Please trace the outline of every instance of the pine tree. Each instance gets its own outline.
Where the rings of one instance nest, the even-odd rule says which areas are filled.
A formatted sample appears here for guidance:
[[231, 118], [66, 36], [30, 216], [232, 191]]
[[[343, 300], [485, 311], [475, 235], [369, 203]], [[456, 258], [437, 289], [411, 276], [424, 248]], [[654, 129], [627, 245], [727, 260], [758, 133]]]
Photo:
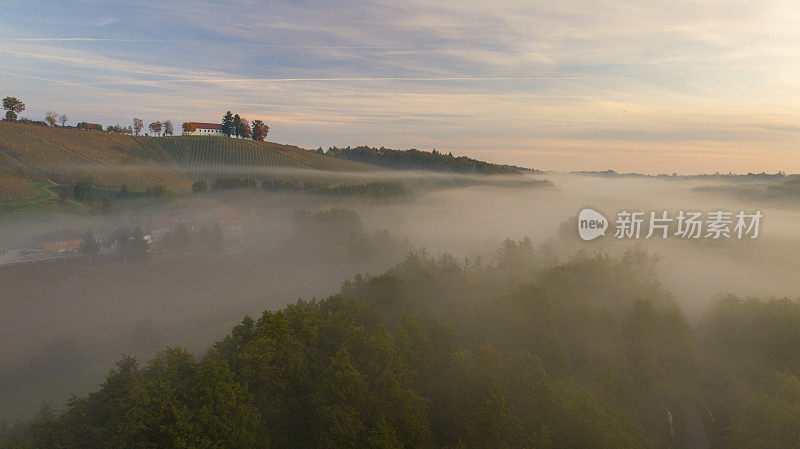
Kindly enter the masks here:
[[241, 117], [237, 114], [233, 116], [233, 134], [238, 138], [241, 136], [242, 132], [242, 121]]
[[231, 111], [227, 111], [222, 120], [222, 133], [229, 137], [234, 133], [234, 117]]

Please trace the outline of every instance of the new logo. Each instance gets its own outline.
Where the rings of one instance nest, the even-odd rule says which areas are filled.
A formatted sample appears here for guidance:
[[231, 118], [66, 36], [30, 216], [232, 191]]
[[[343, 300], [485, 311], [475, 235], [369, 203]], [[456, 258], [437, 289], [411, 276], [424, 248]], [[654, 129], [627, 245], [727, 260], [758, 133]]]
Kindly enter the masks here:
[[592, 240], [604, 235], [609, 226], [609, 222], [603, 215], [596, 211], [588, 208], [583, 210], [579, 213], [578, 220], [578, 232], [581, 239], [585, 241]]

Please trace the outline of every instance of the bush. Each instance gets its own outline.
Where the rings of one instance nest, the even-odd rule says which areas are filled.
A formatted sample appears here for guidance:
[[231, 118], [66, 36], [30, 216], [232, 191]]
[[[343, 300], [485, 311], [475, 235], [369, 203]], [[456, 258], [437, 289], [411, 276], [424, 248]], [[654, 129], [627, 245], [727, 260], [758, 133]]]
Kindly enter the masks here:
[[78, 181], [73, 184], [73, 198], [77, 201], [82, 201], [90, 199], [91, 193], [93, 189], [93, 183], [92, 179], [87, 177], [82, 179]]
[[208, 192], [209, 188], [209, 186], [207, 182], [203, 179], [199, 179], [191, 186], [193, 193], [203, 193]]
[[161, 198], [167, 197], [174, 196], [175, 192], [168, 187], [162, 184], [158, 184], [148, 188], [147, 193], [158, 197], [163, 197]]

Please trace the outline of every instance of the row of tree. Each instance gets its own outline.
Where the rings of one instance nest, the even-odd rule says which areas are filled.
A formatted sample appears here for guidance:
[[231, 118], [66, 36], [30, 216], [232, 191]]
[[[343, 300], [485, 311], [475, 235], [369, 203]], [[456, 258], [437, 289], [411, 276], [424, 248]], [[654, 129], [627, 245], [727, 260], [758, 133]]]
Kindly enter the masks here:
[[[107, 126], [106, 131], [139, 136], [145, 128], [145, 125], [143, 120], [139, 118], [133, 118], [132, 125], [126, 126], [122, 126], [118, 124]], [[148, 124], [147, 128], [153, 135], [160, 136], [174, 135], [174, 126], [172, 120], [164, 120], [162, 121], [155, 121]]]
[[343, 159], [352, 160], [404, 170], [426, 170], [467, 174], [512, 174], [520, 172], [512, 168], [474, 159], [464, 156], [455, 156], [451, 153], [444, 154], [434, 149], [430, 152], [422, 151], [416, 149], [398, 150], [383, 147], [379, 148], [360, 146], [353, 148], [349, 147], [345, 148], [331, 147], [324, 153], [321, 147], [316, 152]]
[[[270, 128], [261, 120], [255, 120], [251, 123], [237, 114], [227, 111], [222, 120], [222, 133], [229, 137], [246, 138], [262, 141], [266, 138]], [[5, 120], [17, 121], [21, 112], [25, 110], [26, 106], [19, 98], [9, 96], [2, 100], [3, 109], [6, 110]], [[124, 127], [118, 124], [108, 126], [105, 131], [125, 134], [140, 135], [144, 128], [144, 121], [140, 118], [134, 117], [131, 126]], [[175, 134], [172, 120], [152, 121], [147, 127], [153, 135], [166, 136]], [[34, 122], [40, 124], [46, 124], [52, 126], [65, 126], [68, 121], [66, 114], [49, 111], [45, 115], [44, 122]], [[182, 126], [184, 133], [193, 132], [197, 130], [191, 122], [185, 122]], [[89, 129], [85, 125], [83, 128]]]
[[39, 124], [46, 124], [51, 126], [55, 126], [59, 125], [64, 127], [68, 121], [66, 114], [49, 111], [45, 114], [44, 122], [30, 120], [23, 118], [19, 118], [19, 114], [26, 109], [26, 105], [16, 97], [8, 96], [3, 99], [2, 102], [3, 109], [6, 110], [5, 116], [5, 120], [12, 121], [21, 121]]
[[63, 127], [66, 126], [67, 120], [68, 122], [68, 117], [63, 113], [59, 113], [51, 111], [48, 111], [45, 116], [45, 122], [51, 126], [55, 126], [59, 125]]
[[[413, 193], [410, 187], [401, 180], [377, 180], [364, 182], [342, 183], [334, 183], [311, 180], [302, 181], [278, 176], [265, 179], [261, 182], [260, 187], [262, 191], [301, 191], [315, 194], [345, 196], [356, 198], [379, 200], [398, 200], [410, 198]], [[210, 190], [249, 189], [256, 190], [258, 186], [256, 179], [251, 177], [237, 177], [218, 177], [211, 186], [203, 179], [199, 179], [191, 186], [193, 193], [204, 193]]]
[[229, 137], [244, 138], [251, 138], [255, 140], [263, 141], [266, 137], [269, 131], [269, 126], [260, 120], [254, 120], [251, 127], [249, 122], [238, 114], [233, 114], [230, 110], [223, 116], [221, 124], [222, 128], [222, 133]]

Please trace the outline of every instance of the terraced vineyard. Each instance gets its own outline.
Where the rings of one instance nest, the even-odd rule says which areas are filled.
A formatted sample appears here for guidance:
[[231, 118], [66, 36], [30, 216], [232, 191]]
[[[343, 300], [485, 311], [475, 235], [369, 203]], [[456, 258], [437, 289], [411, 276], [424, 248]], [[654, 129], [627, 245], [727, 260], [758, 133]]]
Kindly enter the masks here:
[[117, 187], [126, 184], [133, 189], [143, 189], [156, 184], [163, 184], [176, 189], [186, 189], [189, 184], [189, 179], [165, 165], [166, 159], [150, 154], [130, 137], [116, 134], [79, 130], [72, 128], [60, 128], [0, 122], [0, 162], [4, 171], [23, 176], [36, 181], [48, 181], [54, 183], [66, 183], [90, 175], [98, 186]]
[[31, 199], [35, 197], [37, 193], [27, 181], [25, 177], [19, 175], [11, 174], [0, 171], [0, 200], [18, 200]]
[[[260, 142], [211, 136], [182, 136], [157, 139], [160, 148], [180, 171], [192, 179], [204, 179], [210, 183], [221, 177], [239, 177], [252, 178], [258, 181], [266, 179], [280, 179], [285, 181], [304, 182], [308, 180], [317, 180], [318, 176], [307, 170], [315, 168], [310, 164], [288, 156]], [[138, 141], [155, 140], [147, 137], [134, 137]]]
[[31, 191], [21, 179], [30, 182], [58, 184], [70, 182], [89, 175], [98, 186], [117, 188], [125, 184], [132, 189], [142, 190], [157, 184], [165, 185], [177, 191], [188, 191], [195, 180], [202, 178], [211, 183], [219, 177], [247, 177], [260, 182], [266, 179], [278, 179], [292, 183], [316, 182], [323, 178], [320, 170], [333, 171], [360, 172], [380, 169], [370, 165], [333, 158], [288, 145], [222, 137], [196, 136], [145, 137], [70, 128], [37, 126], [0, 121], [0, 169], [6, 181], [0, 184], [0, 188], [15, 192], [0, 192], [0, 197], [28, 197]]

